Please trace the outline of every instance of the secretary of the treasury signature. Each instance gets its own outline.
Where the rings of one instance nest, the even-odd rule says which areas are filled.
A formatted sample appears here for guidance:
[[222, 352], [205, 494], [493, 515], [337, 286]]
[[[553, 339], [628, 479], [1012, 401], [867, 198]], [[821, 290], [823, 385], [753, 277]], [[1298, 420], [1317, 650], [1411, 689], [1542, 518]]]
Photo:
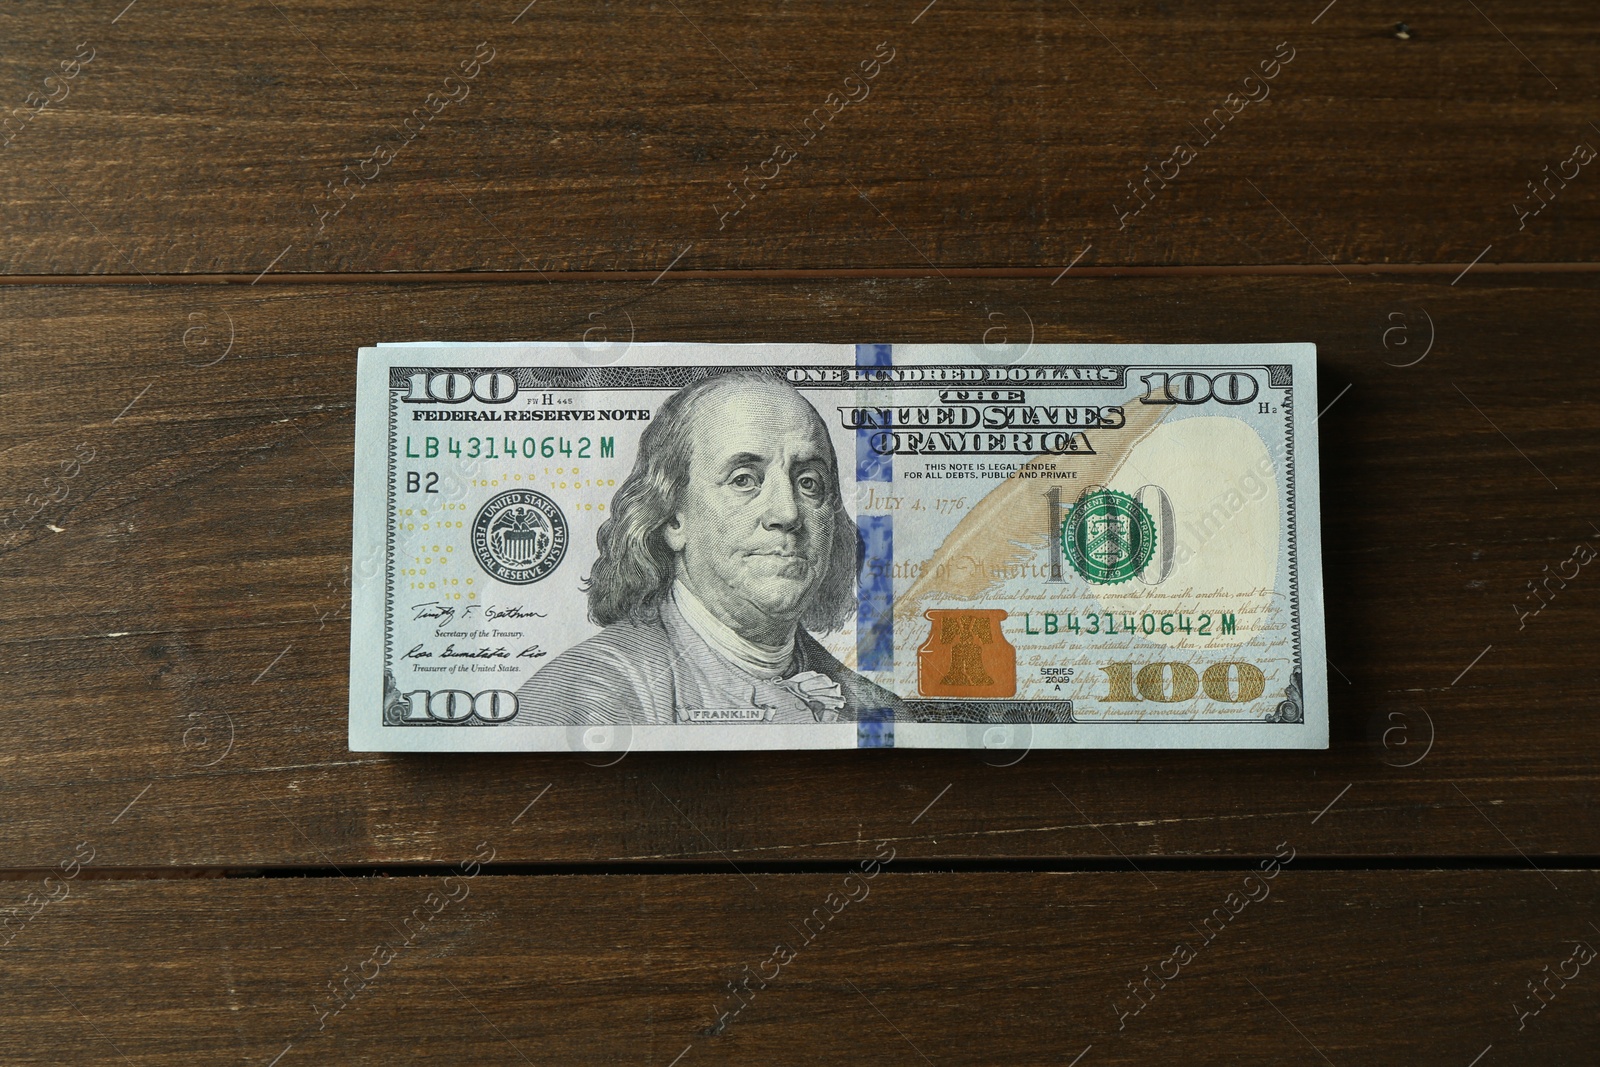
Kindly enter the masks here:
[[[458, 608], [433, 601], [411, 606], [414, 612], [413, 621], [428, 619], [438, 620], [440, 626], [447, 625], [456, 619]], [[516, 606], [503, 608], [487, 605], [482, 607], [482, 621], [495, 621], [501, 619], [542, 619], [546, 617], [545, 613], [532, 611]], [[480, 605], [470, 604], [460, 609], [461, 623], [473, 621], [474, 613], [480, 609]]]

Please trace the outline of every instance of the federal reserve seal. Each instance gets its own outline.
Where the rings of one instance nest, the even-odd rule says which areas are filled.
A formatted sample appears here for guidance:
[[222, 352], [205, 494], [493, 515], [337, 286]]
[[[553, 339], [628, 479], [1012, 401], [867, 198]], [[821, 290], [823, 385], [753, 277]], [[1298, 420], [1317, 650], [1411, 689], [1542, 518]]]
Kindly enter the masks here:
[[1100, 584], [1114, 584], [1128, 580], [1144, 568], [1153, 556], [1156, 542], [1155, 524], [1148, 511], [1133, 496], [1117, 491], [1099, 488], [1084, 495], [1071, 509], [1062, 524], [1061, 537], [1063, 551], [1075, 569], [1087, 580]]
[[540, 493], [530, 490], [513, 490], [498, 494], [487, 501], [477, 514], [472, 527], [472, 545], [479, 563], [487, 573], [503, 582], [520, 585], [539, 581], [554, 571], [563, 558], [568, 540], [568, 528], [564, 515], [554, 501]]

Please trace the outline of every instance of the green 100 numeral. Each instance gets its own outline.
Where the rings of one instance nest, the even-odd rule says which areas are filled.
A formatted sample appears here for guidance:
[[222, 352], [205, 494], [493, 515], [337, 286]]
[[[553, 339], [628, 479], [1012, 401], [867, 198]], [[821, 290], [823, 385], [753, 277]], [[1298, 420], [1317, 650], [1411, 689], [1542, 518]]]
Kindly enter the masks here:
[[1143, 664], [1136, 673], [1132, 662], [1113, 663], [1100, 668], [1108, 675], [1109, 691], [1106, 700], [1114, 702], [1145, 700], [1162, 703], [1175, 703], [1191, 700], [1201, 689], [1210, 700], [1226, 703], [1245, 703], [1259, 698], [1265, 690], [1265, 679], [1262, 670], [1249, 662], [1229, 661], [1212, 664], [1200, 676], [1186, 663], [1165, 661]]
[[473, 718], [486, 723], [498, 723], [508, 721], [518, 713], [518, 700], [514, 692], [502, 690], [486, 690], [475, 693], [452, 690], [437, 691], [417, 690], [405, 694], [407, 709], [401, 721], [407, 723], [439, 722], [444, 723], [461, 723]]

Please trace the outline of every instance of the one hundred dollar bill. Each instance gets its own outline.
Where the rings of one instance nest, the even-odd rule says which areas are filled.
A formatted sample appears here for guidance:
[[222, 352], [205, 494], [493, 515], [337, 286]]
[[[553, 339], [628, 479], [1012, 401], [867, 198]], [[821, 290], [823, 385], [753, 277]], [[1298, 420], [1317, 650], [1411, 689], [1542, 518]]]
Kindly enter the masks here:
[[937, 345], [631, 345], [624, 350], [533, 343], [383, 345], [359, 353], [349, 743], [360, 751], [506, 750], [605, 752], [683, 749], [926, 747], [1324, 748], [1328, 740], [1313, 345], [1034, 346], [1024, 351]]

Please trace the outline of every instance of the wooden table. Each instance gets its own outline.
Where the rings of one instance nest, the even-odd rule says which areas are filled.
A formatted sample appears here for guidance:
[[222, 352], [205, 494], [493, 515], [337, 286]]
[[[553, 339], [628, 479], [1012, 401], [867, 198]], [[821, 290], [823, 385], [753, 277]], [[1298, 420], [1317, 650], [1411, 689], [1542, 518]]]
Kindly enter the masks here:
[[[95, 0], [0, 9], [0, 211], [0, 515], [0, 635], [4, 657], [0, 1062], [43, 1063], [1000, 1063], [1592, 1064], [1600, 1031], [1597, 780], [1600, 570], [1579, 560], [1600, 546], [1600, 402], [1594, 382], [1600, 175], [1578, 146], [1600, 146], [1594, 7], [1583, 0], [1143, 4], [1114, 0], [826, 4], [301, 2], [182, 7], [153, 0]], [[400, 757], [345, 751], [355, 351], [378, 340], [583, 339], [1007, 343], [1315, 341], [1319, 349], [1332, 749], [1305, 753], [916, 753]]]

